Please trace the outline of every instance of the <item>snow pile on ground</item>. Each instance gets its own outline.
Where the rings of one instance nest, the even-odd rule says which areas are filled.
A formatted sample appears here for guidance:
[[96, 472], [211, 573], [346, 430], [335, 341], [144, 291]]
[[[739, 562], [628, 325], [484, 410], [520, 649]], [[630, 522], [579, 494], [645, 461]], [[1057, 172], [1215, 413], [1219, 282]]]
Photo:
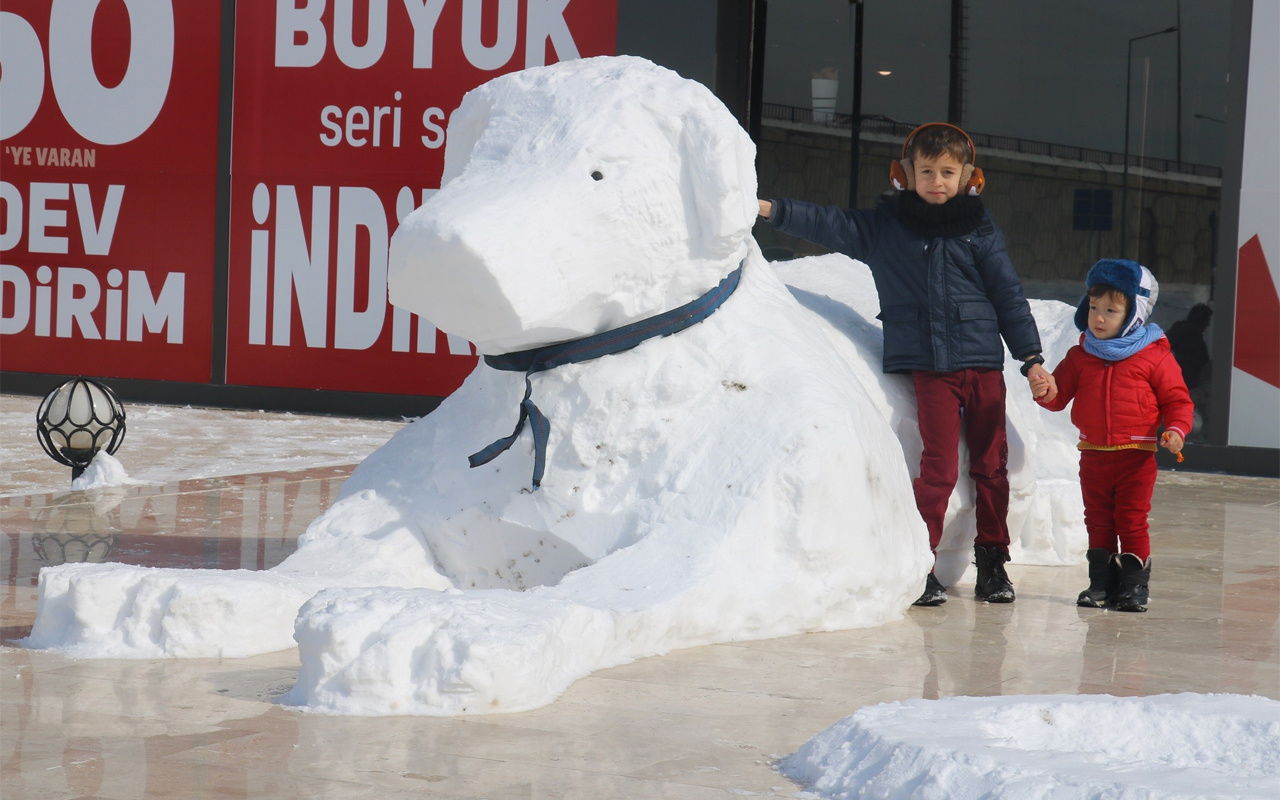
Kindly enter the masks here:
[[[893, 382], [879, 374], [878, 329], [821, 319], [796, 300], [749, 237], [756, 209], [752, 143], [725, 108], [702, 86], [637, 58], [580, 60], [503, 76], [470, 93], [451, 118], [444, 187], [403, 223], [393, 240], [390, 263], [391, 299], [496, 354], [609, 331], [695, 301], [741, 270], [737, 288], [702, 323], [618, 353], [529, 375], [481, 365], [435, 412], [404, 429], [362, 463], [285, 563], [263, 573], [157, 570], [103, 564], [43, 570], [38, 615], [28, 644], [84, 655], [127, 657], [243, 655], [298, 645], [302, 671], [287, 701], [315, 710], [356, 714], [454, 714], [520, 710], [543, 705], [590, 671], [685, 646], [881, 624], [899, 616], [920, 593], [931, 559], [910, 484], [908, 419], [915, 416]], [[524, 412], [549, 422], [541, 488], [531, 487], [537, 453], [528, 424], [507, 451], [473, 470], [467, 457], [508, 434]], [[1024, 440], [1071, 442], [1039, 414], [1013, 420]], [[1053, 531], [1052, 502], [1035, 517], [1054, 551], [1057, 537], [1084, 550], [1078, 526]], [[852, 284], [833, 294], [848, 309], [874, 304], [874, 291]], [[815, 265], [815, 274], [861, 270], [846, 260]], [[1035, 498], [1035, 471], [1024, 468], [1025, 497]]]
[[1023, 800], [1030, 797], [1046, 800], [1146, 800], [1150, 798], [1273, 798], [1280, 786], [1280, 702], [1259, 696], [1178, 694], [1136, 698], [1053, 695], [912, 700], [863, 708], [814, 737], [779, 765], [782, 772], [822, 797], [843, 800], [874, 798], [881, 800]]
[[127, 473], [120, 461], [104, 451], [100, 451], [95, 455], [90, 463], [79, 477], [73, 479], [71, 489], [77, 491], [86, 491], [121, 486], [131, 482]]

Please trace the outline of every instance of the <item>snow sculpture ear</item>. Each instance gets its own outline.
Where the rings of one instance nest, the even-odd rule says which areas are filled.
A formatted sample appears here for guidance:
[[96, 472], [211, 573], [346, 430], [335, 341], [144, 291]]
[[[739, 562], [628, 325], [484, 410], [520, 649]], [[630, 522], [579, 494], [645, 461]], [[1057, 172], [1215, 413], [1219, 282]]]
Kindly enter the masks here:
[[492, 92], [483, 86], [466, 92], [458, 108], [450, 115], [447, 127], [443, 170], [440, 183], [441, 189], [465, 169], [493, 111]]
[[690, 256], [695, 259], [719, 260], [742, 256], [758, 211], [754, 144], [721, 103], [705, 87], [697, 86], [706, 97], [694, 95], [685, 110], [677, 147], [682, 164], [681, 179], [689, 237]]

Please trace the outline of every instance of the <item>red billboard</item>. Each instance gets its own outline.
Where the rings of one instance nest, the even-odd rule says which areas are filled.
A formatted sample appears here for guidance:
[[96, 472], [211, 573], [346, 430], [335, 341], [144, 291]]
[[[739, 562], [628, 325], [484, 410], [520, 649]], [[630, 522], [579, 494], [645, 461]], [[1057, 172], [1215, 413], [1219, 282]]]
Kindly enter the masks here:
[[[439, 187], [449, 115], [467, 90], [503, 73], [568, 59], [615, 53], [617, 8], [612, 0], [224, 0], [8, 0], [0, 14], [0, 363], [5, 371], [441, 396], [454, 390], [476, 362], [472, 346], [386, 303], [386, 249], [397, 222]], [[222, 34], [234, 35], [234, 86], [229, 129], [218, 130]], [[217, 231], [219, 136], [231, 138], [229, 230]], [[227, 306], [216, 308], [215, 283], [225, 266]], [[235, 32], [220, 30], [224, 6], [235, 8]], [[215, 265], [215, 246], [225, 234], [229, 263]], [[225, 341], [212, 341], [216, 320], [227, 321]], [[226, 374], [211, 374], [225, 354]]]
[[6, 0], [0, 16], [0, 295], [0, 354], [5, 371], [81, 374], [201, 382], [211, 379], [220, 27], [220, 5], [199, 0], [116, 0], [92, 1]]
[[390, 306], [386, 298], [387, 244], [399, 221], [439, 187], [448, 119], [466, 91], [502, 73], [573, 58], [614, 53], [617, 3], [562, 0], [278, 0], [237, 6], [226, 381], [233, 384], [435, 395], [451, 393], [476, 363], [470, 344], [438, 332], [430, 323]]

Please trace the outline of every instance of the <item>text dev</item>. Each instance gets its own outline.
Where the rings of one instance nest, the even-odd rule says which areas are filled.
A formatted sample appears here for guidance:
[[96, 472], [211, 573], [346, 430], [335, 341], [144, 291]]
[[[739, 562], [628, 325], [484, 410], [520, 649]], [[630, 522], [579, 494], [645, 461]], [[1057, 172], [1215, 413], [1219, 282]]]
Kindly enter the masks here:
[[[30, 325], [35, 336], [73, 338], [142, 341], [144, 330], [154, 334], [165, 333], [167, 343], [182, 344], [184, 332], [185, 273], [167, 272], [158, 294], [154, 292], [147, 271], [129, 270], [127, 274], [116, 268], [107, 271], [105, 291], [98, 273], [76, 266], [38, 266], [34, 278], [17, 265], [0, 264], [0, 334], [22, 334]], [[29, 254], [69, 254], [71, 237], [65, 234], [78, 230], [83, 253], [90, 256], [109, 255], [125, 192], [124, 185], [109, 185], [99, 211], [95, 207], [88, 184], [31, 182], [25, 197], [15, 184], [0, 181], [0, 204], [3, 208], [0, 251], [13, 250], [24, 240]], [[68, 224], [68, 210], [60, 204], [73, 200], [77, 225], [73, 230]]]

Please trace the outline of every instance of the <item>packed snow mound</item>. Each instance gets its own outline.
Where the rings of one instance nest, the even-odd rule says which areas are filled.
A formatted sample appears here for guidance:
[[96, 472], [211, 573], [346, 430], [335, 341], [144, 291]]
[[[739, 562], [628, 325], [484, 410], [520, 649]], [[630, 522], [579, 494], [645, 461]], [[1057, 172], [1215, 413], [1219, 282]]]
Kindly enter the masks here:
[[1049, 800], [1131, 800], [1195, 798], [1271, 798], [1280, 784], [1280, 702], [1257, 696], [1180, 694], [1135, 698], [1054, 695], [912, 700], [863, 708], [814, 737], [780, 764], [781, 772], [822, 797], [837, 800], [874, 797], [880, 800], [1021, 800], [1028, 797]]
[[37, 626], [23, 643], [30, 647], [55, 649], [71, 657], [114, 658], [184, 657], [244, 657], [281, 649], [280, 643], [290, 637], [296, 609], [330, 582], [268, 571], [150, 568], [110, 563], [72, 563], [40, 570]]
[[110, 454], [104, 451], [98, 451], [81, 475], [72, 481], [72, 490], [85, 491], [117, 487], [130, 483], [130, 479], [122, 463]]
[[[601, 57], [499, 77], [467, 97], [450, 124], [445, 187], [406, 219], [391, 244], [392, 299], [495, 355], [613, 330], [694, 301], [738, 273], [736, 288], [703, 322], [618, 353], [527, 375], [479, 364], [463, 386], [426, 417], [403, 429], [355, 470], [334, 505], [311, 525], [288, 560], [263, 573], [163, 570], [107, 565], [42, 571], [37, 619], [27, 644], [91, 656], [130, 657], [242, 655], [298, 645], [302, 669], [287, 702], [318, 711], [357, 714], [458, 714], [521, 710], [549, 703], [576, 679], [602, 668], [685, 646], [881, 624], [899, 617], [920, 592], [931, 563], [926, 531], [914, 505], [903, 416], [915, 417], [878, 368], [879, 331], [805, 308], [764, 259], [750, 234], [755, 205], [752, 143], [705, 88], [640, 59]], [[531, 486], [537, 450], [528, 424], [509, 450], [473, 469], [467, 458], [513, 431], [527, 394], [549, 424], [541, 488]], [[847, 309], [874, 303], [874, 290], [851, 284], [835, 294]], [[846, 260], [814, 263], [815, 273], [863, 269]], [[1049, 428], [1027, 427], [1027, 436], [1049, 436]]]

